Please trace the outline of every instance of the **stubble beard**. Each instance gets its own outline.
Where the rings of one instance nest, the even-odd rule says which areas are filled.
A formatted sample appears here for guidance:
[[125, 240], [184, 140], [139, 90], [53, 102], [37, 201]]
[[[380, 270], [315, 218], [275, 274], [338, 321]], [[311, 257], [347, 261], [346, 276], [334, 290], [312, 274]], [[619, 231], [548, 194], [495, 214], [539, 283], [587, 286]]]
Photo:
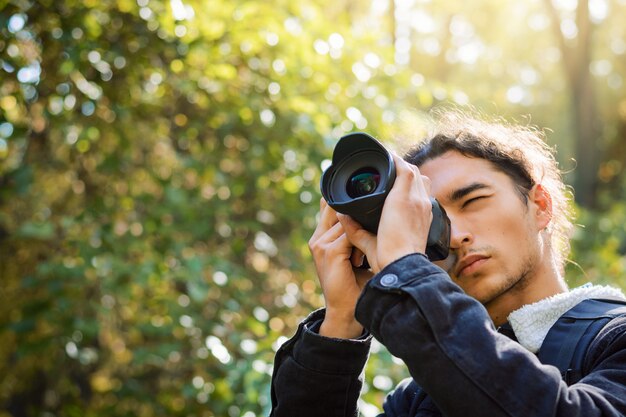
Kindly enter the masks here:
[[504, 296], [522, 299], [522, 295], [530, 285], [535, 274], [537, 264], [537, 260], [531, 254], [527, 254], [524, 260], [520, 263], [518, 268], [514, 271], [506, 271], [504, 276], [499, 285], [492, 289], [485, 295], [483, 300], [478, 299], [486, 308], [490, 304], [500, 299]]

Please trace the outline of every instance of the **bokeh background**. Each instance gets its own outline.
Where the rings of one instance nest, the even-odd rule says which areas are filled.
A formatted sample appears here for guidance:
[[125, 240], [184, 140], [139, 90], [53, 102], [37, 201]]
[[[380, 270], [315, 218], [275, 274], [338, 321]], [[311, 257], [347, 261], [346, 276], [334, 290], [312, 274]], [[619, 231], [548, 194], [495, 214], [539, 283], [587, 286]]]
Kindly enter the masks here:
[[[624, 202], [626, 136], [626, 0], [373, 0], [257, 0], [0, 0], [0, 416], [263, 416], [270, 411], [269, 387], [274, 353], [303, 317], [323, 304], [306, 244], [317, 221], [320, 175], [339, 137], [354, 130], [367, 131], [393, 147], [424, 131], [427, 111], [440, 105], [466, 107], [547, 129], [547, 141], [559, 150], [559, 161], [576, 196], [577, 227], [567, 273], [570, 286], [591, 282], [626, 287], [626, 206]], [[366, 371], [362, 415], [376, 415], [385, 393], [406, 374], [401, 362], [376, 343]]]

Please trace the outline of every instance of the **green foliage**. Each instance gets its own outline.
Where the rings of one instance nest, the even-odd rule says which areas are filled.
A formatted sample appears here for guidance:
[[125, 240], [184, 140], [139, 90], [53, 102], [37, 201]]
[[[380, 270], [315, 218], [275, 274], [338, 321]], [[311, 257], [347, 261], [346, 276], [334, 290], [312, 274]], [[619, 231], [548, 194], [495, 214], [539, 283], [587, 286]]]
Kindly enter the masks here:
[[[260, 415], [268, 412], [271, 366], [278, 339], [293, 330], [302, 316], [321, 304], [310, 266], [306, 242], [315, 224], [320, 166], [334, 140], [357, 123], [362, 128], [380, 125], [380, 109], [362, 94], [383, 90], [393, 93], [392, 78], [382, 73], [367, 86], [352, 75], [352, 63], [363, 58], [363, 49], [342, 48], [345, 43], [374, 43], [367, 33], [348, 40], [335, 33], [322, 22], [323, 9], [317, 7], [228, 1], [183, 3], [122, 1], [118, 2], [18, 2], [4, 6], [2, 17], [2, 127], [12, 132], [3, 135], [1, 229], [2, 273], [2, 375], [0, 405], [14, 415], [35, 415], [45, 411], [58, 415]], [[312, 48], [318, 39], [318, 49], [332, 46], [335, 59]], [[382, 57], [389, 49], [380, 47]]]
[[567, 276], [571, 287], [589, 282], [601, 285], [615, 285], [626, 289], [626, 205], [621, 199], [610, 204], [607, 208], [597, 212], [581, 209], [578, 218], [580, 225], [574, 234], [572, 241], [572, 252], [571, 259], [575, 261], [569, 264]]
[[[265, 416], [269, 409], [269, 384], [275, 350], [309, 312], [322, 304], [306, 243], [315, 226], [321, 166], [338, 138], [351, 130], [366, 130], [386, 140], [399, 131], [416, 131], [414, 115], [441, 102], [490, 102], [516, 113], [520, 108], [506, 105], [506, 86], [519, 75], [515, 62], [510, 73], [502, 70], [498, 54], [481, 64], [492, 72], [480, 73], [475, 63], [456, 60], [462, 30], [446, 42], [448, 30], [421, 32], [419, 44], [406, 62], [394, 46], [395, 31], [386, 14], [346, 1], [295, 2], [291, 1], [197, 0], [44, 1], [15, 0], [0, 3], [0, 401], [0, 416], [189, 416]], [[580, 217], [592, 226], [576, 236], [574, 252], [592, 280], [606, 282], [622, 276], [625, 235], [622, 205], [609, 202], [607, 218], [585, 211]], [[376, 345], [365, 375], [364, 410], [374, 414], [389, 388], [407, 375], [405, 369], [382, 346]], [[563, 124], [560, 115], [548, 120], [545, 100], [535, 104], [547, 126]], [[481, 34], [484, 42], [499, 43], [502, 39], [492, 32]], [[618, 133], [621, 119], [611, 112], [606, 118]], [[447, 4], [438, 11], [440, 16], [455, 17]], [[427, 46], [438, 42], [442, 49], [436, 57]]]

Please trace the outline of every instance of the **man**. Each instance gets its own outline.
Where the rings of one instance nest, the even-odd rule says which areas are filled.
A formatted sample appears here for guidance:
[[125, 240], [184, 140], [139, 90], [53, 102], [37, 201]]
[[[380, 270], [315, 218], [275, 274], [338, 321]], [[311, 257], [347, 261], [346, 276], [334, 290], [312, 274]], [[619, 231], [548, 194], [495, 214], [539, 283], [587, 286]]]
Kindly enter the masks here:
[[[338, 214], [322, 200], [319, 224], [309, 242], [327, 307], [312, 314], [277, 354], [272, 385], [273, 416], [357, 416], [357, 402], [361, 385], [360, 377], [367, 358], [371, 334], [406, 364], [412, 378], [402, 382], [387, 398], [383, 407], [386, 416], [582, 416], [626, 416], [626, 321], [619, 322], [593, 342], [585, 358], [586, 377], [568, 387], [557, 368], [540, 363], [536, 355], [549, 329], [564, 312], [586, 298], [624, 297], [617, 288], [590, 286], [569, 291], [563, 279], [563, 265], [568, 249], [567, 241], [571, 225], [568, 216], [568, 197], [553, 156], [538, 133], [528, 128], [481, 122], [456, 113], [442, 118], [443, 124], [435, 135], [409, 152], [403, 160], [395, 156], [397, 179], [385, 202], [377, 235], [372, 235], [347, 216]], [[450, 256], [444, 261], [431, 263], [424, 254], [432, 215], [429, 197], [434, 196], [447, 212], [451, 222]], [[367, 256], [372, 271], [358, 269], [363, 253]]]

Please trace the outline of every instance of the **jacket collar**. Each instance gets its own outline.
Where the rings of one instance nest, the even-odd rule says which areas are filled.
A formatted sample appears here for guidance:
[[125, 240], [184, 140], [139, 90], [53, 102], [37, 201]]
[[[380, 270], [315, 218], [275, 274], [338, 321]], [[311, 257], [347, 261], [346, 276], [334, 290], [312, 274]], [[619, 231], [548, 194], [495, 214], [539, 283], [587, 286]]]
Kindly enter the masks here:
[[534, 303], [526, 305], [510, 313], [508, 320], [520, 344], [533, 353], [537, 353], [550, 329], [558, 319], [562, 315], [583, 300], [594, 298], [613, 298], [626, 299], [621, 290], [613, 287], [587, 284], [579, 287], [566, 292], [557, 294]]

